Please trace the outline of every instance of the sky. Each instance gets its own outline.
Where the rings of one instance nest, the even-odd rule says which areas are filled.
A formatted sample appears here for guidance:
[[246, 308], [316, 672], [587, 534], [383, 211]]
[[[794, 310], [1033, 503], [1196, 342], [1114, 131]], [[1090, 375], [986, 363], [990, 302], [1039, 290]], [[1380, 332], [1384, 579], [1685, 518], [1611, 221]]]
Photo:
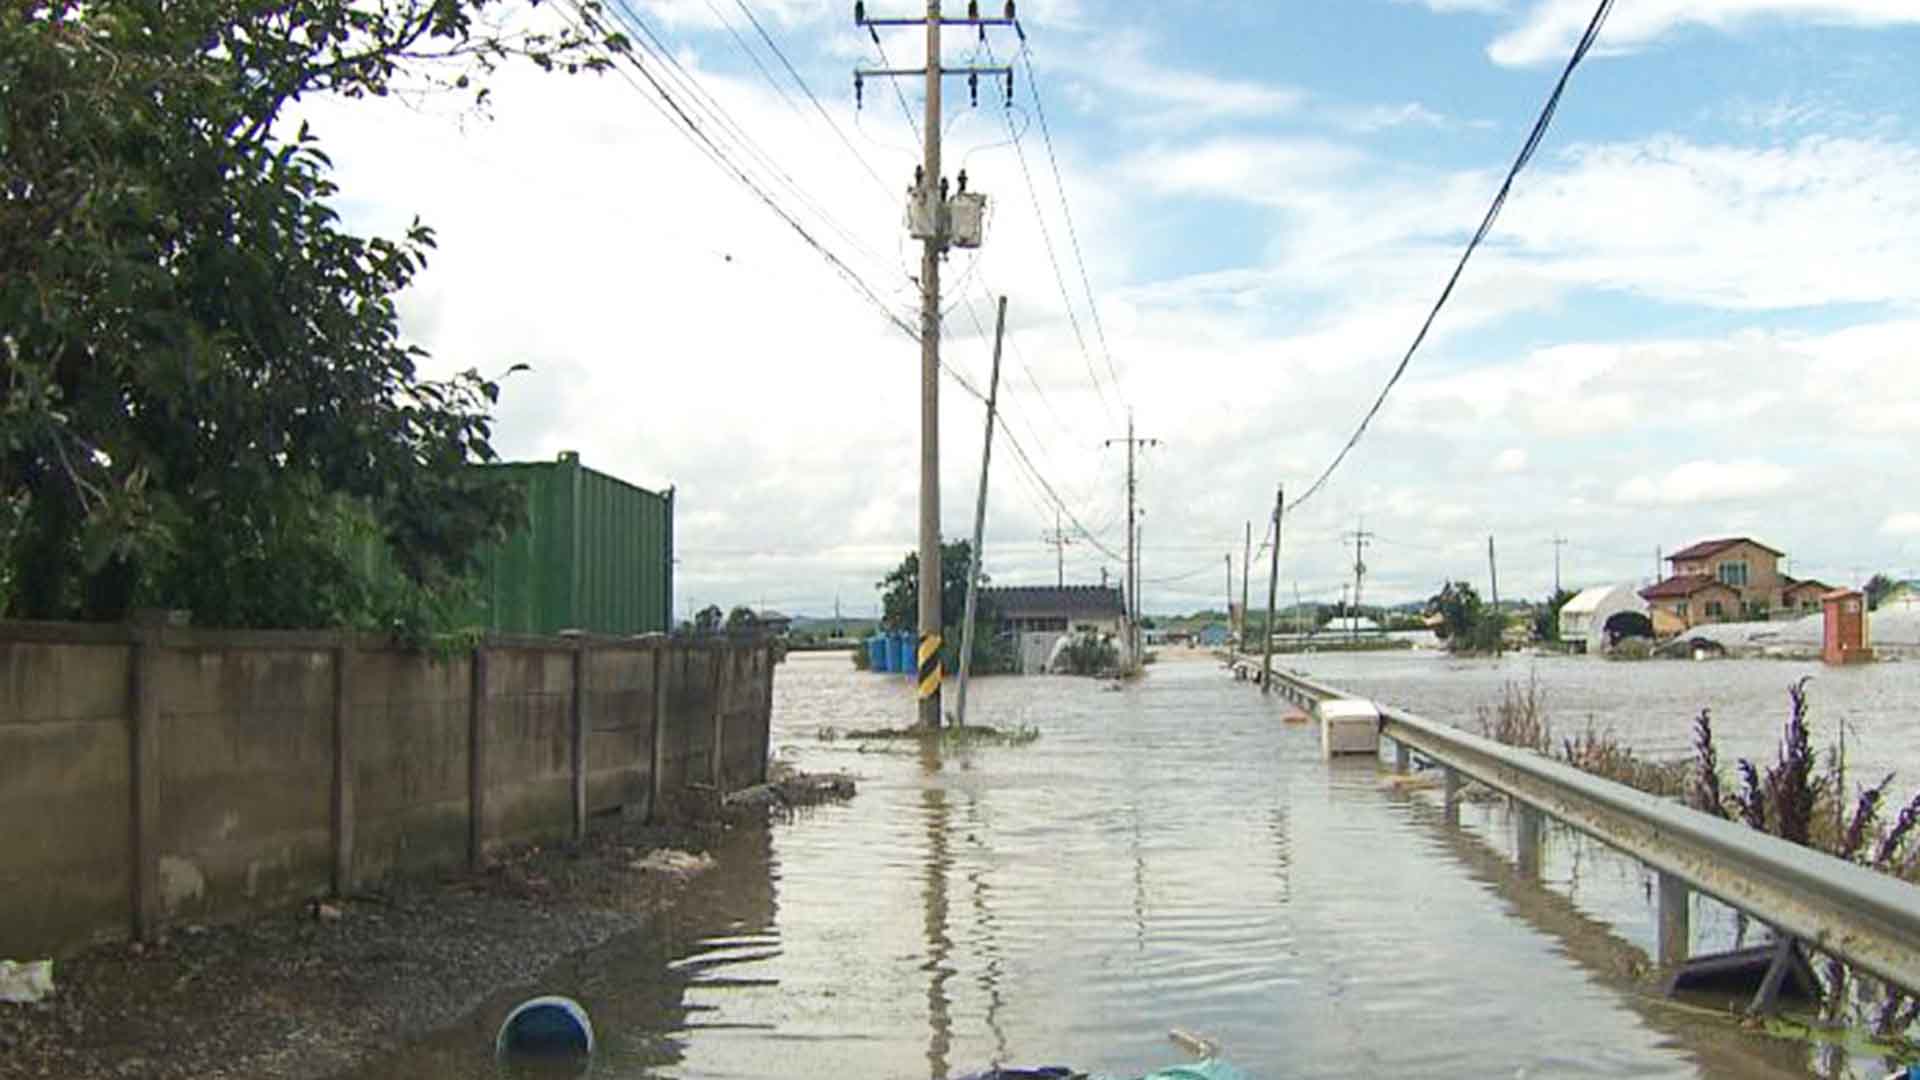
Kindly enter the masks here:
[[[1278, 593], [1333, 602], [1353, 577], [1352, 531], [1367, 530], [1365, 600], [1418, 601], [1456, 577], [1488, 593], [1490, 536], [1503, 598], [1566, 587], [1653, 579], [1657, 555], [1707, 537], [1747, 534], [1787, 553], [1792, 575], [1854, 585], [1876, 570], [1920, 578], [1920, 371], [1920, 7], [1907, 0], [1620, 0], [1503, 215], [1362, 441], [1319, 490], [1284, 515]], [[1126, 426], [1155, 441], [1137, 460], [1145, 610], [1217, 609], [1240, 584], [1246, 529], [1262, 544], [1279, 486], [1295, 501], [1329, 465], [1399, 362], [1494, 194], [1592, 11], [1591, 0], [1175, 0], [1151, 5], [1029, 0], [1018, 8], [1023, 31], [947, 29], [945, 66], [1014, 64], [1012, 103], [995, 80], [945, 80], [942, 170], [990, 199], [986, 243], [943, 262], [943, 360], [975, 390], [989, 384], [994, 297], [1009, 298], [985, 541], [985, 570], [997, 584], [1052, 584], [1057, 514], [1069, 584], [1094, 584], [1124, 567]], [[495, 446], [514, 461], [578, 451], [586, 465], [676, 497], [676, 607], [747, 604], [806, 614], [875, 612], [878, 582], [917, 542], [920, 349], [893, 320], [917, 327], [919, 252], [903, 224], [924, 109], [921, 80], [867, 79], [856, 107], [854, 69], [924, 64], [924, 31], [857, 29], [849, 4], [786, 0], [624, 0], [644, 53], [605, 74], [497, 73], [485, 113], [454, 97], [308, 102], [302, 110], [332, 158], [348, 227], [393, 236], [417, 216], [437, 231], [438, 251], [400, 304], [405, 334], [432, 353], [429, 371], [506, 371]], [[943, 534], [970, 536], [981, 463], [985, 405], [951, 376], [940, 385]], [[699, 127], [710, 149], [675, 125], [649, 74]], [[916, 0], [869, 0], [870, 14], [923, 14]], [[1251, 584], [1263, 595], [1269, 557], [1260, 555]], [[515, 19], [566, 17], [551, 3]]]

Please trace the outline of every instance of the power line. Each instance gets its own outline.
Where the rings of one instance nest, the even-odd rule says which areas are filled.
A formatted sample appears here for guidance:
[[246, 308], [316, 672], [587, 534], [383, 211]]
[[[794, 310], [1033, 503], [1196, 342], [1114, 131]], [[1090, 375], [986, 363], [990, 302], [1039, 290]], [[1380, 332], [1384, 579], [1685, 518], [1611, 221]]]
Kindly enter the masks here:
[[1023, 46], [1020, 57], [1027, 74], [1027, 87], [1035, 105], [1035, 116], [1039, 123], [1050, 166], [1055, 179], [1065, 222], [1090, 314], [1115, 393], [1124, 407], [1125, 399], [1093, 294], [1070, 206], [1038, 88], [1037, 77], [1031, 59], [1031, 49]]
[[[895, 194], [878, 173], [826, 110], [818, 98], [756, 15], [746, 0], [735, 0], [736, 4], [768, 47], [778, 59], [794, 82], [805, 95], [820, 116], [834, 132], [840, 141], [880, 187], [890, 195]], [[732, 25], [727, 23], [728, 29], [732, 33]], [[774, 82], [769, 74], [769, 81]]]
[[1350, 438], [1321, 475], [1291, 506], [1296, 508], [1318, 492], [1358, 443], [1404, 373], [1457, 285], [1470, 258], [1491, 230], [1505, 204], [1516, 178], [1529, 162], [1545, 136], [1566, 87], [1574, 71], [1592, 48], [1613, 5], [1613, 0], [1600, 0], [1588, 27], [1576, 45], [1523, 146], [1478, 228], [1469, 241], [1446, 284], [1402, 359]]

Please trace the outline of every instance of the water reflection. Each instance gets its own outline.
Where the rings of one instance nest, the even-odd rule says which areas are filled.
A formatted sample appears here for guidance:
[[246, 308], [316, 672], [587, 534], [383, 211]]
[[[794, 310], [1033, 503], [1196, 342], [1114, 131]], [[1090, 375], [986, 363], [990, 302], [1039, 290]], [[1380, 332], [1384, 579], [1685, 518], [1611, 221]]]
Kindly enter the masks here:
[[[817, 727], [885, 723], [908, 713], [912, 691], [902, 681], [855, 674], [841, 658], [792, 658], [778, 676], [776, 741], [804, 767], [856, 771], [862, 792], [851, 805], [819, 809], [790, 826], [732, 835], [676, 913], [652, 928], [574, 959], [529, 988], [575, 995], [593, 1011], [612, 1077], [947, 1076], [996, 1063], [1066, 1062], [1094, 1072], [1131, 1076], [1183, 1060], [1164, 1035], [1175, 1026], [1219, 1041], [1227, 1058], [1258, 1076], [1801, 1076], [1806, 1055], [1647, 997], [1632, 974], [1652, 931], [1639, 870], [1549, 830], [1539, 882], [1512, 869], [1513, 828], [1505, 812], [1470, 806], [1454, 828], [1436, 798], [1385, 786], [1373, 762], [1325, 762], [1313, 734], [1207, 664], [1160, 663], [1145, 682], [1116, 695], [1074, 679], [981, 680], [969, 704], [987, 724], [1039, 723], [1046, 735], [1031, 747], [942, 756], [935, 748], [883, 755], [813, 738]], [[420, 1067], [418, 1057], [387, 1062], [370, 1076], [471, 1077], [479, 1073]]]

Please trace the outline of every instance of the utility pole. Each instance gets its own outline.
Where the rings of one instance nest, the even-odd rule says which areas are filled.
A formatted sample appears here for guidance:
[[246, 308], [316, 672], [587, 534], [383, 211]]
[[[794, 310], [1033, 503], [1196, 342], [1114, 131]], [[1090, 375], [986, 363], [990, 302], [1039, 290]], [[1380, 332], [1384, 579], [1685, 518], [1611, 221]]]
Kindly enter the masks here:
[[1366, 569], [1363, 559], [1363, 549], [1371, 544], [1374, 534], [1364, 529], [1363, 519], [1361, 526], [1348, 536], [1354, 542], [1354, 565], [1353, 602], [1349, 612], [1350, 640], [1358, 640], [1358, 612], [1361, 600], [1362, 584]]
[[1264, 636], [1263, 663], [1261, 686], [1263, 696], [1271, 689], [1274, 614], [1277, 600], [1277, 584], [1282, 521], [1284, 506], [1284, 486], [1276, 486], [1276, 499], [1272, 520], [1274, 538], [1271, 555], [1267, 616]]
[[1500, 613], [1494, 537], [1490, 535], [1488, 539], [1488, 554], [1490, 577], [1490, 587], [1494, 619], [1497, 631], [1495, 643], [1496, 656], [1503, 652], [1504, 638], [1504, 620]]
[[1043, 541], [1056, 548], [1057, 586], [1064, 587], [1064, 547], [1073, 543], [1072, 538], [1061, 528], [1060, 511], [1056, 508], [1056, 528], [1050, 534], [1043, 534]]
[[[1233, 608], [1233, 579], [1231, 553], [1227, 552], [1225, 556], [1227, 577], [1226, 584], [1227, 610], [1229, 614], [1229, 620], [1231, 625], [1231, 615]], [[1230, 646], [1230, 656], [1232, 651]]]
[[941, 94], [944, 75], [966, 75], [976, 101], [979, 75], [1004, 75], [1010, 101], [1012, 67], [964, 67], [952, 69], [942, 67], [941, 32], [943, 24], [974, 26], [984, 35], [986, 26], [1015, 26], [1011, 4], [1004, 19], [979, 18], [976, 3], [965, 18], [943, 16], [939, 0], [927, 0], [924, 18], [868, 18], [864, 2], [855, 3], [855, 24], [867, 27], [877, 44], [879, 27], [924, 26], [926, 37], [925, 69], [862, 69], [854, 73], [857, 104], [866, 78], [919, 76], [925, 78], [924, 159], [909, 200], [909, 233], [923, 241], [921, 284], [921, 461], [918, 566], [918, 722], [923, 728], [936, 729], [942, 725], [941, 689], [944, 674], [940, 658], [942, 641], [938, 402], [940, 323], [940, 260], [950, 245], [979, 247], [984, 216], [984, 197], [967, 194], [964, 169], [958, 179], [959, 196], [949, 200], [946, 180], [941, 174]]
[[987, 403], [981, 474], [977, 495], [975, 519], [963, 623], [956, 717], [956, 726], [965, 727], [967, 695], [973, 645], [978, 586], [982, 576], [984, 519], [987, 505], [989, 471], [997, 404], [997, 388], [1006, 315], [1007, 300], [1004, 295], [999, 298], [992, 366]]
[[1661, 547], [1657, 546], [1656, 550], [1654, 583], [1658, 583], [1664, 580], [1663, 565], [1664, 567], [1663, 550]]
[[1556, 534], [1551, 542], [1554, 547], [1554, 593], [1558, 594], [1561, 590], [1561, 549], [1569, 543], [1566, 539]]
[[1238, 631], [1244, 650], [1249, 610], [1249, 588], [1252, 552], [1251, 535], [1251, 523], [1249, 519], [1246, 523], [1245, 541], [1243, 550], [1241, 603], [1240, 608], [1241, 615]]
[[1137, 486], [1135, 466], [1136, 448], [1159, 445], [1159, 440], [1136, 437], [1131, 411], [1129, 411], [1127, 435], [1124, 440], [1108, 438], [1104, 445], [1111, 446], [1117, 442], [1125, 442], [1127, 449], [1127, 516], [1128, 526], [1127, 579], [1133, 594], [1129, 601], [1130, 616], [1128, 633], [1130, 648], [1129, 665], [1137, 669], [1139, 653], [1138, 620], [1139, 608], [1136, 569], [1137, 554], [1136, 549], [1137, 512], [1136, 507]]

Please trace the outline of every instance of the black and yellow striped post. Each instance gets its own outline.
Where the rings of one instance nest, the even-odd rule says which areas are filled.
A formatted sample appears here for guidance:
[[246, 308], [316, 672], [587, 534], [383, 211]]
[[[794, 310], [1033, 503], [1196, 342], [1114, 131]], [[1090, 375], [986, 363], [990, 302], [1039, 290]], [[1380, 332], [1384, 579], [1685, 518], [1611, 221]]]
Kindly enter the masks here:
[[917, 652], [918, 664], [918, 696], [920, 701], [925, 702], [930, 698], [937, 700], [940, 693], [944, 675], [941, 653], [943, 638], [938, 633], [920, 635]]

